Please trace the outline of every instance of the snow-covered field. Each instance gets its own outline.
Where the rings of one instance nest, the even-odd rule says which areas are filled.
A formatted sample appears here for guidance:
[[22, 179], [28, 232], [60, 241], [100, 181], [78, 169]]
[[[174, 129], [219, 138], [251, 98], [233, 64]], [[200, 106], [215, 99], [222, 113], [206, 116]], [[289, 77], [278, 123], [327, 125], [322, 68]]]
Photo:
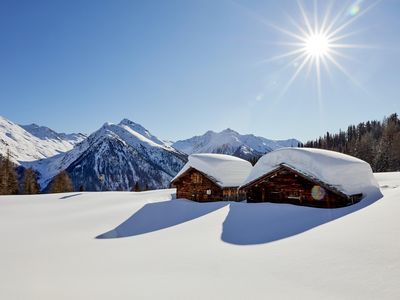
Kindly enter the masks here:
[[199, 204], [184, 200], [171, 200], [174, 190], [166, 190], [136, 193], [123, 192], [58, 194], [26, 196], [0, 196], [0, 299], [238, 299], [400, 299], [400, 173], [375, 174], [385, 196], [380, 199], [365, 199], [351, 207], [330, 210], [278, 204], [213, 203]]

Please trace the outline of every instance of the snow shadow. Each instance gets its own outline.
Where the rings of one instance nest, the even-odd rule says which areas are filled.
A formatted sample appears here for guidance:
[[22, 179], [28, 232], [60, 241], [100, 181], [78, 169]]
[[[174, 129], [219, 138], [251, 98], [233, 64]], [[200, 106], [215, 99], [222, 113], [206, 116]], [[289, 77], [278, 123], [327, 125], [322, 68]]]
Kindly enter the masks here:
[[239, 245], [250, 245], [268, 243], [296, 235], [361, 209], [372, 204], [381, 198], [383, 194], [377, 193], [374, 195], [364, 199], [358, 203], [347, 207], [333, 209], [305, 207], [288, 204], [262, 203], [255, 203], [251, 204], [241, 203], [231, 203], [229, 212], [223, 224], [223, 230], [221, 236], [221, 240], [228, 243]]
[[61, 200], [70, 198], [78, 196], [82, 194], [83, 193], [78, 193], [74, 194], [68, 195], [58, 198]]
[[146, 205], [122, 223], [115, 228], [96, 237], [97, 239], [119, 238], [140, 235], [170, 227], [198, 218], [221, 208], [227, 205], [227, 202], [217, 202], [199, 203], [183, 199], [172, 199], [174, 200], [146, 204]]

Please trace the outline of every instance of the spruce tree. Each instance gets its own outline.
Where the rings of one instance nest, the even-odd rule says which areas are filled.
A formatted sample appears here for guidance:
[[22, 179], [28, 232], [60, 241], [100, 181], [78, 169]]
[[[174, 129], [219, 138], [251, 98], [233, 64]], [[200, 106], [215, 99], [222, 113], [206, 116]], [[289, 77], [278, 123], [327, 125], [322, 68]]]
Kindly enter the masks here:
[[16, 169], [16, 167], [13, 162], [12, 164], [10, 152], [11, 151], [7, 150], [7, 155], [4, 159], [4, 157], [0, 158], [0, 194], [7, 195], [13, 194], [17, 194], [18, 192], [18, 183]]
[[376, 120], [358, 123], [358, 125], [349, 125], [346, 132], [341, 130], [336, 134], [332, 134], [328, 132], [322, 137], [313, 141], [310, 141], [305, 144], [306, 147], [318, 148], [322, 148], [342, 152], [357, 157], [366, 161], [370, 164], [373, 170], [379, 172], [396, 171], [400, 171], [400, 120], [398, 115], [394, 113], [381, 122]]
[[5, 169], [5, 160], [0, 154], [0, 194], [6, 194], [6, 185], [5, 178], [6, 180]]
[[138, 182], [136, 182], [134, 186], [134, 190], [135, 192], [139, 192], [140, 191], [140, 187]]
[[73, 190], [73, 185], [68, 173], [64, 170], [54, 177], [50, 188], [50, 192], [53, 193], [57, 193], [72, 192]]
[[25, 169], [24, 173], [23, 186], [23, 192], [26, 194], [37, 194], [40, 192], [40, 188], [38, 183], [36, 174], [32, 168], [27, 168], [29, 169]]

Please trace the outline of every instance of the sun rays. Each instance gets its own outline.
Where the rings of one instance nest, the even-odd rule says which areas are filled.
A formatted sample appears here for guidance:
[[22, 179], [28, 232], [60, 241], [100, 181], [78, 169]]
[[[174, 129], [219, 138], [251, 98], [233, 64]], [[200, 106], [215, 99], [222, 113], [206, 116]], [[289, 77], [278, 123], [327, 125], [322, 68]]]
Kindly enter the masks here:
[[263, 62], [269, 62], [279, 60], [289, 60], [286, 66], [294, 66], [295, 69], [293, 74], [281, 91], [281, 96], [284, 95], [299, 75], [305, 70], [307, 75], [313, 72], [315, 75], [319, 102], [321, 101], [322, 95], [322, 72], [331, 73], [331, 69], [337, 69], [351, 81], [359, 86], [360, 85], [343, 64], [342, 60], [349, 60], [353, 58], [346, 53], [349, 49], [360, 48], [371, 48], [367, 45], [353, 44], [347, 41], [360, 31], [349, 31], [351, 25], [359, 18], [364, 15], [381, 1], [377, 1], [363, 8], [363, 1], [359, 0], [347, 3], [344, 7], [335, 14], [333, 14], [332, 1], [327, 4], [325, 9], [325, 13], [321, 15], [318, 6], [318, 2], [314, 0], [312, 12], [308, 11], [301, 1], [297, 0], [297, 3], [300, 14], [300, 21], [288, 16], [290, 23], [295, 29], [293, 31], [283, 27], [272, 25], [271, 26], [283, 34], [288, 40], [277, 45], [289, 47], [289, 50], [266, 60]]

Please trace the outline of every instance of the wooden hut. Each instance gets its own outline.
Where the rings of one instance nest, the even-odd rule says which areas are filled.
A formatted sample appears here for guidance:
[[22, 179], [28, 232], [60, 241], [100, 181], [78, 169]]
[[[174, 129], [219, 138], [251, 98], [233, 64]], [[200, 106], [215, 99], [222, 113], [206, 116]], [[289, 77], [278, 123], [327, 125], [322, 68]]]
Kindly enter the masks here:
[[246, 195], [248, 202], [264, 202], [287, 203], [319, 207], [340, 207], [350, 205], [361, 200], [364, 194], [373, 189], [379, 190], [370, 166], [366, 162], [350, 156], [326, 150], [301, 148], [284, 148], [267, 154], [261, 158], [240, 188]]
[[176, 198], [184, 198], [199, 202], [218, 201], [238, 201], [244, 199], [244, 192], [239, 192], [238, 188], [243, 181], [249, 174], [252, 167], [249, 162], [239, 158], [227, 155], [219, 154], [191, 154], [189, 158], [188, 162], [171, 182], [173, 187], [177, 189]]

